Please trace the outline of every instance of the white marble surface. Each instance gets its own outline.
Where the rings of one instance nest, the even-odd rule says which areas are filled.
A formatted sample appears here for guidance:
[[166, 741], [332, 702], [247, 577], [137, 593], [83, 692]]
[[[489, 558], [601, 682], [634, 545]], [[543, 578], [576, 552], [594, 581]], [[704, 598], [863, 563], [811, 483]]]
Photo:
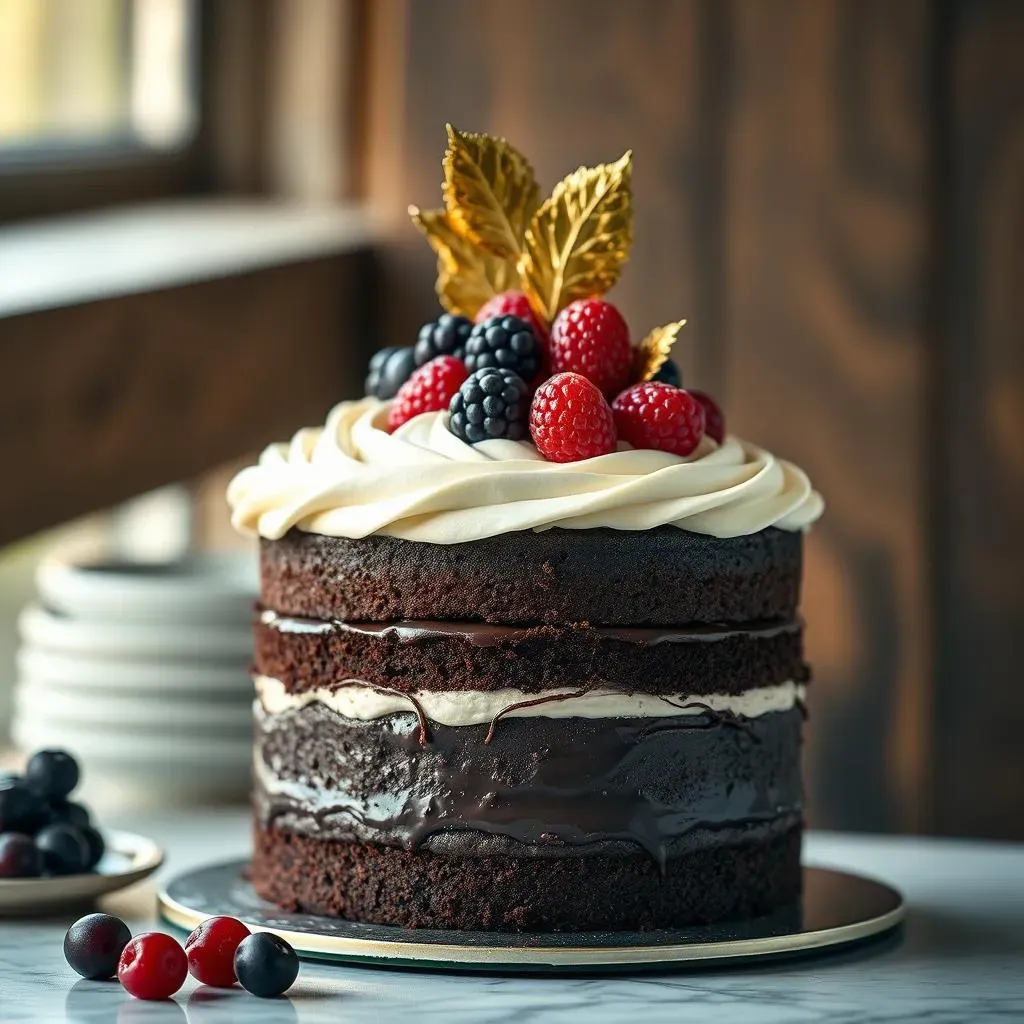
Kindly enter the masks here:
[[[261, 1001], [235, 990], [226, 994], [188, 984], [172, 1003], [141, 1003], [128, 997], [117, 984], [79, 981], [62, 958], [61, 943], [68, 920], [0, 922], [0, 1023], [21, 1024], [72, 1021], [88, 1024], [228, 1024], [239, 1021], [263, 1024], [415, 1021], [488, 1024], [584, 1021], [590, 1024], [716, 1021], [738, 1024], [788, 1024], [927, 1021], [931, 1024], [1024, 1020], [1024, 846], [821, 835], [811, 835], [807, 859], [876, 875], [900, 886], [909, 898], [910, 916], [902, 941], [831, 957], [753, 970], [610, 978], [498, 978], [433, 974], [305, 964], [287, 1000]], [[242, 854], [248, 843], [246, 813], [232, 809], [110, 823], [145, 831], [163, 843], [170, 854], [164, 876], [201, 863]], [[126, 917], [135, 932], [153, 927], [154, 883], [107, 900], [104, 908]]]

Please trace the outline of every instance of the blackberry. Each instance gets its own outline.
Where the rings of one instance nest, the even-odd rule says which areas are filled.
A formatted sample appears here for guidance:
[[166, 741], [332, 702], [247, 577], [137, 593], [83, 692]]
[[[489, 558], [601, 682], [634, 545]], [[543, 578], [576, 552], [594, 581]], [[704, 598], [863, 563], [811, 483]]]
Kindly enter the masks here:
[[678, 364], [671, 360], [667, 360], [658, 371], [653, 378], [654, 381], [662, 382], [674, 387], [682, 387], [682, 376]]
[[461, 360], [464, 358], [466, 342], [473, 327], [473, 322], [464, 317], [446, 313], [439, 317], [437, 321], [425, 324], [420, 330], [414, 349], [415, 365], [421, 366], [442, 355], [449, 355]]
[[452, 398], [449, 407], [449, 428], [458, 437], [471, 444], [498, 438], [521, 440], [527, 436], [530, 403], [526, 384], [518, 374], [507, 368], [486, 367], [471, 374]]
[[501, 368], [513, 371], [526, 382], [532, 380], [537, 376], [541, 363], [541, 346], [530, 324], [516, 316], [506, 315], [489, 319], [473, 326], [466, 344], [465, 364], [470, 373], [486, 368]]
[[371, 358], [365, 383], [365, 394], [383, 400], [392, 399], [399, 389], [407, 380], [415, 368], [414, 351], [411, 347], [397, 348], [393, 347], [380, 350]]

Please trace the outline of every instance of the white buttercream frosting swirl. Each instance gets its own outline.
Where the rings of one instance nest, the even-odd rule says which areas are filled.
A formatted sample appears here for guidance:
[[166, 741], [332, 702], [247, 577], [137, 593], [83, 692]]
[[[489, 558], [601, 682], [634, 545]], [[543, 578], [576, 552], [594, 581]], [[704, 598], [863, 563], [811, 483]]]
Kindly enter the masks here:
[[447, 544], [471, 541], [522, 530], [546, 528], [644, 530], [667, 525], [721, 538], [752, 534], [771, 526], [793, 531], [808, 528], [823, 512], [823, 501], [801, 469], [731, 435], [720, 446], [706, 437], [695, 453], [685, 458], [661, 451], [633, 449], [623, 445], [614, 453], [573, 463], [547, 462], [528, 441], [493, 440], [467, 445], [447, 429], [447, 413], [429, 413], [414, 418], [392, 433], [387, 432], [387, 404], [371, 398], [335, 406], [323, 427], [300, 430], [290, 442], [268, 446], [256, 465], [242, 470], [228, 486], [233, 525], [241, 531], [277, 540], [292, 528], [324, 535], [359, 539], [376, 533], [415, 541]]

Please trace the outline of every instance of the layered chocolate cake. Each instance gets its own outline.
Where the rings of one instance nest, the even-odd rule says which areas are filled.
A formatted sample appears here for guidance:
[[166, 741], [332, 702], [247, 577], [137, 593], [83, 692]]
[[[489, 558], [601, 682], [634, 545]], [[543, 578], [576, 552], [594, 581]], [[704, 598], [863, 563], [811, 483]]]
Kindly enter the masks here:
[[[619, 313], [599, 296], [618, 273], [551, 275], [551, 266], [573, 269], [582, 241], [552, 255], [566, 210], [621, 263], [631, 237], [627, 162], [574, 172], [541, 204], [528, 165], [506, 142], [449, 131], [444, 211], [415, 215], [439, 254], [439, 294], [450, 312], [424, 327], [414, 347], [384, 351], [371, 365], [367, 398], [335, 407], [324, 426], [272, 447], [228, 489], [236, 527], [261, 536], [261, 600], [255, 628], [255, 847], [251, 876], [258, 894], [287, 908], [406, 927], [537, 931], [659, 928], [757, 916], [794, 903], [799, 896], [802, 799], [799, 759], [807, 680], [798, 610], [803, 532], [821, 513], [822, 502], [799, 469], [725, 432], [721, 412], [711, 398], [682, 388], [667, 352], [680, 324], [657, 329], [634, 347]], [[482, 177], [508, 205], [502, 230], [484, 231], [467, 190]]]

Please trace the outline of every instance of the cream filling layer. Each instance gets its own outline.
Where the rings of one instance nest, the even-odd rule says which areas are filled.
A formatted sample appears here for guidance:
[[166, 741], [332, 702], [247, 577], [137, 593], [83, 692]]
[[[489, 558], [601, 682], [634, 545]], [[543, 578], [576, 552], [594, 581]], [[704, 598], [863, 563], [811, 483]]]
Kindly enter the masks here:
[[375, 534], [440, 544], [460, 543], [523, 530], [608, 528], [640, 532], [666, 525], [721, 538], [752, 534], [771, 526], [796, 532], [808, 528], [823, 512], [823, 501], [800, 468], [732, 435], [720, 445], [706, 437], [694, 454], [683, 458], [663, 451], [633, 449], [624, 444], [610, 454], [571, 463], [546, 462], [529, 441], [491, 440], [475, 445], [465, 444], [448, 429], [446, 412], [424, 413], [390, 433], [386, 430], [388, 405], [370, 398], [335, 406], [323, 427], [301, 430], [290, 442], [268, 446], [256, 465], [242, 470], [229, 485], [227, 496], [236, 529], [276, 540], [293, 528], [322, 535], [358, 539]]
[[709, 711], [753, 718], [772, 712], [789, 710], [805, 699], [806, 686], [790, 681], [767, 687], [751, 689], [740, 694], [666, 695], [595, 690], [584, 693], [567, 688], [530, 693], [515, 689], [488, 691], [416, 691], [408, 695], [393, 691], [381, 691], [361, 681], [352, 679], [334, 690], [321, 689], [289, 694], [278, 679], [258, 674], [254, 678], [259, 705], [269, 716], [297, 710], [317, 702], [345, 717], [358, 720], [372, 720], [399, 712], [421, 712], [430, 720], [440, 725], [459, 726], [488, 724], [500, 717], [595, 718], [633, 718], [699, 715]]

